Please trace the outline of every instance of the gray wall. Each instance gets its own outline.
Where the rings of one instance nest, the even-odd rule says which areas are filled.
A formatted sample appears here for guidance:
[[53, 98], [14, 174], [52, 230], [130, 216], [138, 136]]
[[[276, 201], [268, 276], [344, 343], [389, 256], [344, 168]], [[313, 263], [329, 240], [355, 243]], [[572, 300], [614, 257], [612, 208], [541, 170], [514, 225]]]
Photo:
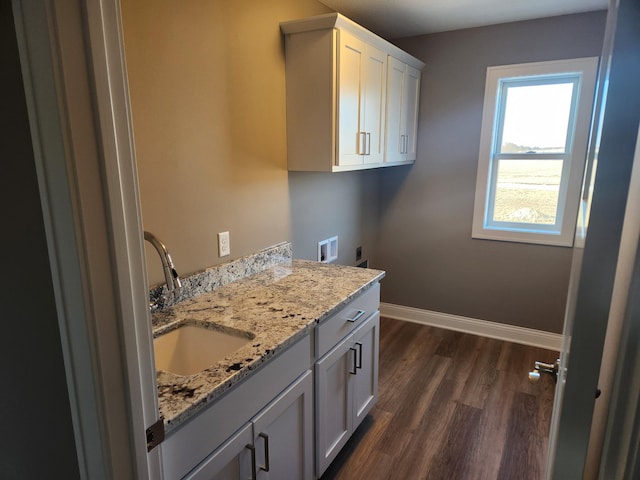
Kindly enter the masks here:
[[362, 260], [367, 259], [373, 262], [374, 246], [377, 237], [379, 196], [378, 187], [378, 170], [369, 170], [358, 172], [343, 172], [338, 174], [301, 172], [289, 172], [289, 184], [291, 203], [292, 240], [294, 257], [313, 260], [317, 259], [317, 241], [338, 235], [339, 239], [338, 258], [335, 263], [346, 265], [356, 265], [356, 247], [362, 246]]
[[1, 479], [79, 478], [69, 402], [46, 242], [17, 47], [10, 2], [2, 2], [0, 9], [0, 89], [3, 93], [3, 110], [0, 116], [0, 147], [3, 171], [0, 192], [1, 217], [3, 221], [2, 250], [2, 279], [0, 283], [0, 303], [2, 307], [2, 329], [0, 355], [2, 370], [2, 392], [0, 396], [0, 414], [2, 418], [0, 441], [0, 475]]
[[393, 168], [380, 175], [381, 205], [376, 265], [388, 271], [381, 298], [386, 302], [560, 333], [562, 328], [572, 250], [568, 248], [471, 239], [471, 230], [486, 70], [488, 66], [601, 55], [606, 12], [588, 13], [449, 32], [397, 40], [396, 44], [427, 63], [422, 78], [417, 162], [413, 166]]

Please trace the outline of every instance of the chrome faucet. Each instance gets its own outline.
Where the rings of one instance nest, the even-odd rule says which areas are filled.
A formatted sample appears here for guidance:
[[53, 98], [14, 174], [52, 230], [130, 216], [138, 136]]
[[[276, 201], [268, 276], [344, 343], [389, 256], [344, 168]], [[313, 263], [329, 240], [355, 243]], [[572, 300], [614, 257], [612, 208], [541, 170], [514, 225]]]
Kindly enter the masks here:
[[168, 290], [174, 290], [182, 286], [177, 272], [174, 267], [171, 257], [165, 245], [153, 234], [147, 231], [144, 231], [144, 239], [152, 244], [158, 253], [160, 257]]

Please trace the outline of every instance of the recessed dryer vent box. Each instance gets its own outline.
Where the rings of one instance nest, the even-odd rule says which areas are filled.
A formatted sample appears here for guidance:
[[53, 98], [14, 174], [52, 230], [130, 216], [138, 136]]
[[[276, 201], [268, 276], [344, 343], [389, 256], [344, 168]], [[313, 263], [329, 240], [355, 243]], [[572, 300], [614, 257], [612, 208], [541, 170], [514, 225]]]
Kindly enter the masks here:
[[324, 263], [328, 263], [332, 262], [336, 260], [338, 256], [338, 236], [335, 236], [328, 239], [318, 242], [318, 261]]

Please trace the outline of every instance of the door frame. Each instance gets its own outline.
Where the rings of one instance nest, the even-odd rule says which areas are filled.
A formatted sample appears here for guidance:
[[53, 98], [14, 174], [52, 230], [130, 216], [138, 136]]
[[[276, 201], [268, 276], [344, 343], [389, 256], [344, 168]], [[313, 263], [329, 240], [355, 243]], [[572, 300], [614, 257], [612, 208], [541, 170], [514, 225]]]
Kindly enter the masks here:
[[[568, 314], [565, 321], [574, 322], [570, 342], [563, 402], [560, 412], [553, 412], [559, 423], [557, 439], [550, 435], [549, 463], [548, 478], [567, 480], [584, 478], [585, 473], [594, 479], [603, 450], [595, 447], [588, 458], [589, 442], [598, 443], [596, 437], [601, 433], [592, 428], [598, 384], [600, 370], [603, 366], [603, 352], [613, 304], [614, 286], [623, 272], [617, 268], [621, 243], [640, 118], [640, 96], [637, 91], [640, 80], [640, 51], [636, 48], [640, 41], [640, 5], [634, 0], [617, 0], [611, 4], [601, 62], [606, 73], [600, 80], [605, 86], [603, 105], [592, 134], [596, 158], [595, 177], [589, 172], [585, 180], [586, 197], [594, 194], [588, 214], [588, 230], [583, 250], [577, 248], [573, 255], [582, 255], [579, 271], [572, 271], [572, 283], [577, 282], [575, 293], [568, 297]], [[611, 404], [597, 413], [605, 415], [615, 404]], [[591, 471], [584, 472], [587, 465]]]
[[[611, 400], [602, 408], [605, 412], [601, 423], [606, 424], [606, 431], [602, 434], [598, 447], [603, 450], [602, 460], [598, 465], [600, 478], [637, 478], [640, 473], [640, 455], [637, 448], [640, 443], [640, 355], [637, 347], [640, 342], [640, 154], [640, 128], [639, 126], [635, 157], [631, 180], [631, 185], [625, 218], [620, 258], [618, 268], [623, 272], [616, 280], [615, 294], [616, 290], [620, 290], [617, 311], [620, 320], [615, 321], [612, 344], [610, 366], [606, 374]], [[609, 342], [609, 330], [605, 341]], [[601, 383], [604, 376], [601, 372]]]
[[13, 9], [54, 289], [80, 475], [85, 479], [132, 478], [162, 478], [159, 448], [147, 454], [145, 430], [158, 418], [157, 398], [139, 196], [119, 4], [118, 0], [12, 0]]

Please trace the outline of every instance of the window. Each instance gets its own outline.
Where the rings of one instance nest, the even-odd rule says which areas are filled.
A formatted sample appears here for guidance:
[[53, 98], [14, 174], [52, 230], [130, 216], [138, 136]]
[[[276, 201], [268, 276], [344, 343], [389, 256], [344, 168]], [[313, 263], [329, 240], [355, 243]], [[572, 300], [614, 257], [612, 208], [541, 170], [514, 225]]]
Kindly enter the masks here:
[[579, 59], [493, 67], [488, 68], [487, 73], [472, 234], [474, 238], [568, 246], [572, 245], [577, 215], [591, 119], [598, 58]]

